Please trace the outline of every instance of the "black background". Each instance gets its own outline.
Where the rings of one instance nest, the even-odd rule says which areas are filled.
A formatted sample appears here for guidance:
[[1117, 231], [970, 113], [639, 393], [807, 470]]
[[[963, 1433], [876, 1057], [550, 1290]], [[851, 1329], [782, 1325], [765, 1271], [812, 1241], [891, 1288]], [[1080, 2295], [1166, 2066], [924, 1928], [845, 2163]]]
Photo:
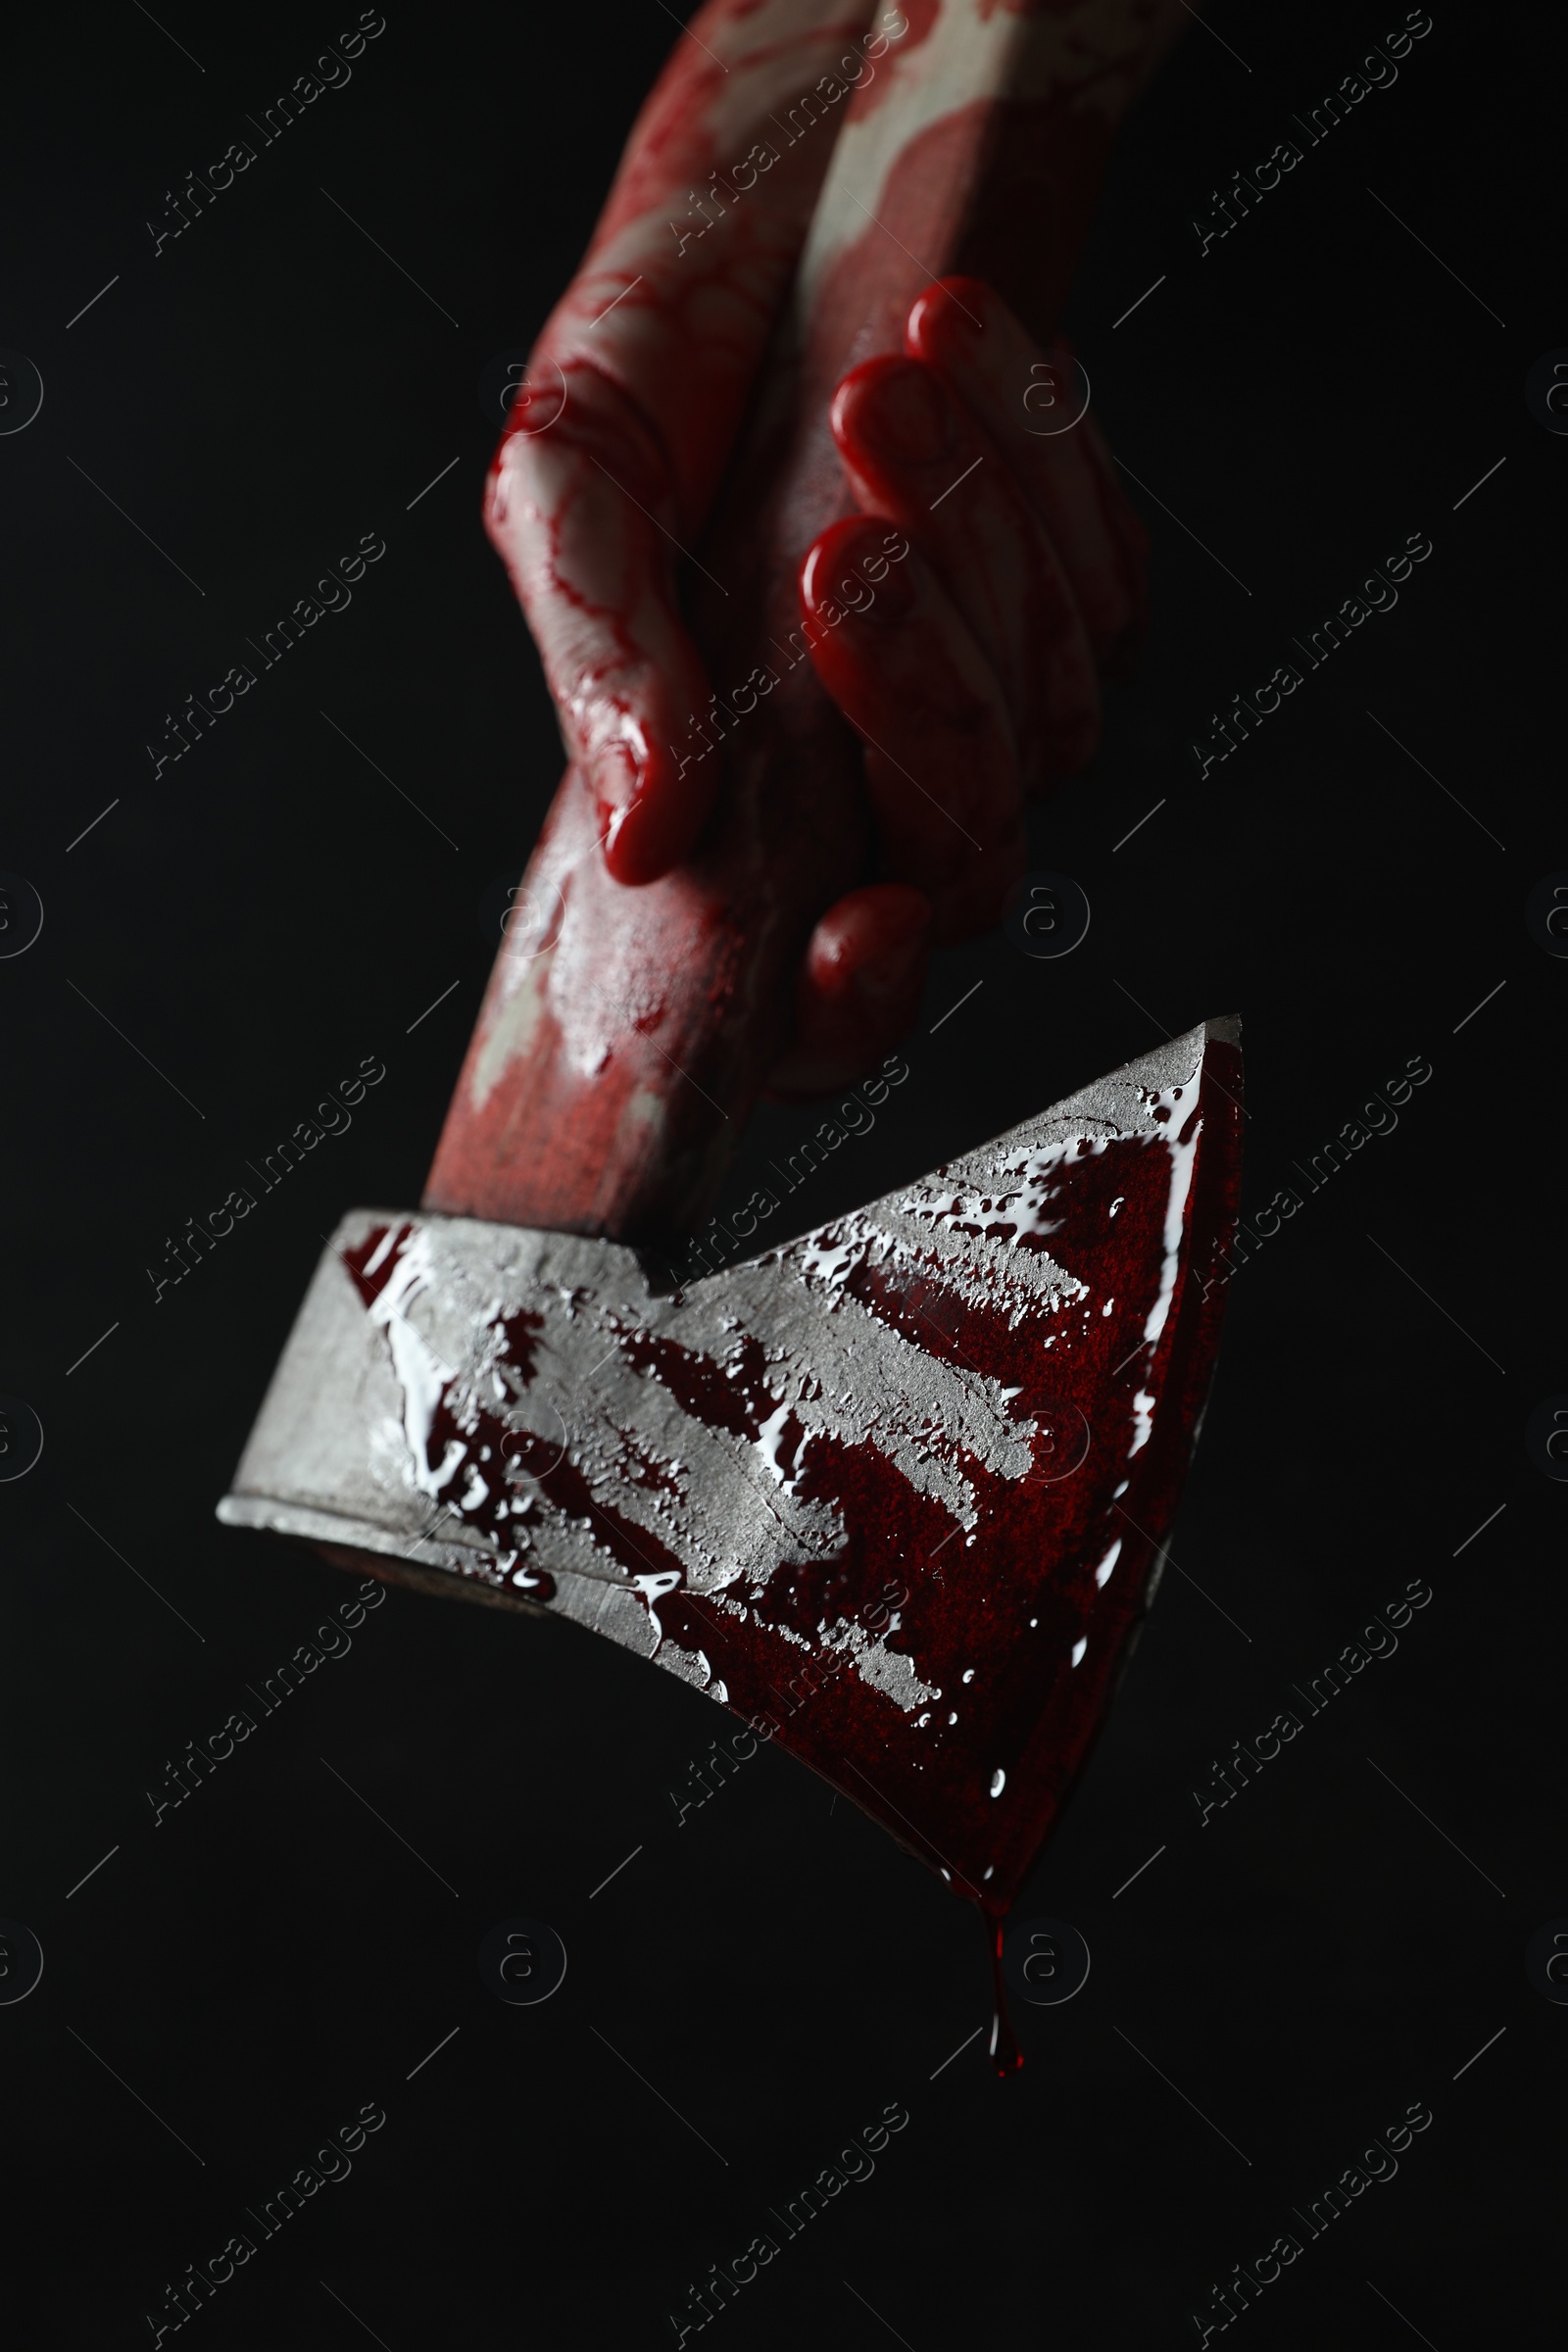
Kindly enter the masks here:
[[[696, 1693], [574, 1630], [391, 1592], [337, 1659], [156, 1830], [145, 1793], [351, 1591], [315, 1558], [213, 1519], [323, 1236], [349, 1204], [416, 1202], [488, 966], [475, 912], [488, 882], [521, 862], [561, 764], [540, 673], [478, 522], [484, 362], [530, 339], [578, 258], [635, 108], [676, 33], [654, 0], [583, 12], [401, 9], [333, 92], [155, 261], [144, 221], [307, 66], [338, 21], [111, 8], [35, 12], [9, 43], [1, 340], [42, 370], [42, 414], [0, 447], [9, 653], [1, 863], [43, 895], [42, 936], [0, 971], [9, 1208], [0, 1387], [42, 1416], [44, 1456], [0, 1497], [2, 1912], [42, 1939], [43, 1982], [0, 2020], [7, 2289], [19, 2344], [148, 2343], [144, 2316], [368, 2100], [386, 2126], [190, 2326], [212, 2345], [672, 2344], [667, 2313], [892, 2099], [910, 2124], [714, 2326], [734, 2345], [944, 2346], [977, 2331], [1045, 2347], [1196, 2342], [1190, 2313], [1416, 2099], [1434, 2125], [1238, 2325], [1255, 2345], [1545, 2344], [1567, 2016], [1526, 1984], [1526, 1936], [1568, 1907], [1560, 1830], [1561, 1494], [1526, 1459], [1524, 1420], [1564, 1379], [1550, 1122], [1565, 972], [1526, 937], [1523, 899], [1565, 852], [1544, 720], [1563, 612], [1544, 547], [1568, 451], [1526, 412], [1524, 373], [1568, 333], [1531, 241], [1558, 199], [1546, 166], [1563, 64], [1534, 25], [1437, 0], [1432, 34], [1239, 231], [1200, 260], [1187, 220], [1404, 12], [1220, 9], [1191, 27], [1124, 137], [1067, 319], [1154, 540], [1154, 631], [1094, 769], [1035, 817], [1034, 861], [1079, 878], [1095, 916], [1075, 956], [1031, 963], [999, 936], [938, 957], [906, 1083], [800, 1205], [813, 1224], [1214, 1012], [1246, 1017], [1252, 1206], [1417, 1054], [1434, 1076], [1234, 1282], [1219, 1379], [1162, 1593], [1090, 1773], [1018, 1911], [1073, 1921], [1095, 1963], [1069, 2007], [1022, 2015], [1026, 2071], [999, 2085], [983, 2057], [990, 1995], [974, 1918], [823, 1784], [768, 1751], [679, 1830], [667, 1794], [716, 1729]], [[1193, 1785], [1415, 1577], [1435, 1594], [1401, 1640], [1229, 1810], [1198, 1828]], [[1200, 784], [1189, 739], [1415, 531], [1433, 557], [1255, 739]], [[388, 543], [353, 599], [158, 782], [144, 745], [367, 530]], [[364, 1054], [388, 1066], [353, 1120], [156, 1307], [146, 1269]], [[545, 2007], [502, 2008], [476, 1975], [480, 1936], [520, 1913], [558, 1928], [570, 1967]], [[729, 1198], [820, 1113], [761, 1113]]]

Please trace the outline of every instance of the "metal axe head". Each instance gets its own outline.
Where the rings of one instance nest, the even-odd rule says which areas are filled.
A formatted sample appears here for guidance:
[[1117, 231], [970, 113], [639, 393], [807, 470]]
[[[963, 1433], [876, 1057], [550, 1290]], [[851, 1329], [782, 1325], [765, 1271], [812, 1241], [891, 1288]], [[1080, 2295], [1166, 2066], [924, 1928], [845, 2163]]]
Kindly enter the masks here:
[[799, 1239], [661, 1296], [633, 1250], [606, 1242], [441, 1215], [353, 1211], [322, 1257], [220, 1518], [378, 1557], [385, 1574], [576, 1620], [675, 1673], [808, 1763], [991, 1915], [1008, 1909], [1082, 1763], [1157, 1576], [1212, 1368], [1240, 1171], [1239, 1023], [1202, 1025], [952, 1163]]

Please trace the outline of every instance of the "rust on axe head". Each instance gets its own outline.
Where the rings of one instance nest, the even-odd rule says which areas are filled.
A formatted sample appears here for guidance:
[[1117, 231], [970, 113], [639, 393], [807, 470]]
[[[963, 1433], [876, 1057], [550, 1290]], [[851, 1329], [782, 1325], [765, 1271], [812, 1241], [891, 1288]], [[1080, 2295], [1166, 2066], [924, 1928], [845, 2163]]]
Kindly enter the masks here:
[[778, 1739], [990, 1914], [1008, 1908], [1082, 1764], [1157, 1574], [1212, 1369], [1241, 1162], [1239, 1024], [1202, 1025], [953, 1163], [811, 1233], [662, 1297], [633, 1250], [608, 1242], [437, 1215], [353, 1211], [323, 1256], [220, 1517], [384, 1558], [386, 1573], [576, 1620], [661, 1664]]

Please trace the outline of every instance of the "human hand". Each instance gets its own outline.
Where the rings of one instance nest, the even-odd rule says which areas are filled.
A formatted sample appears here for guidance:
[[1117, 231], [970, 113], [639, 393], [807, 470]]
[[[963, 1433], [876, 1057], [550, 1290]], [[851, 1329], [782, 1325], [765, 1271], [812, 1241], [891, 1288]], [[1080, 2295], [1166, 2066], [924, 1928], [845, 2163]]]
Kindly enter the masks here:
[[[1052, 364], [1062, 401], [1069, 369], [1039, 352], [997, 295], [970, 280], [951, 279], [920, 297], [907, 321], [906, 353], [858, 368], [837, 391], [831, 421], [858, 513], [817, 537], [801, 571], [804, 622], [819, 681], [860, 738], [876, 842], [872, 875], [827, 909], [808, 941], [798, 979], [795, 1040], [775, 1074], [775, 1091], [806, 1094], [842, 1082], [886, 1051], [913, 1020], [930, 945], [969, 936], [995, 920], [1022, 860], [1022, 798], [1080, 765], [1093, 749], [1099, 712], [1096, 669], [1134, 630], [1142, 595], [1142, 541], [1089, 422], [1045, 438], [1036, 398]], [[809, 218], [831, 142], [792, 139], [733, 204], [683, 187], [705, 158], [723, 153], [732, 186], [791, 99], [861, 22], [822, 0], [724, 0], [698, 19], [702, 40], [680, 46], [639, 122], [586, 261], [535, 348], [529, 393], [492, 467], [485, 516], [536, 637], [569, 755], [589, 786], [609, 876], [629, 888], [656, 881], [690, 855], [709, 816], [721, 763], [679, 754], [710, 686], [681, 608], [676, 576], [709, 517]], [[835, 620], [835, 587], [892, 521], [911, 547], [872, 599]]]
[[[1087, 413], [1075, 420], [1072, 356], [1060, 342], [1042, 353], [996, 291], [971, 278], [951, 277], [931, 286], [910, 309], [903, 353], [866, 362], [843, 380], [833, 401], [832, 429], [858, 513], [819, 534], [801, 567], [801, 601], [816, 675], [862, 741], [864, 779], [877, 825], [879, 880], [830, 906], [814, 929], [801, 979], [796, 1039], [773, 1080], [773, 1092], [797, 1095], [836, 1084], [873, 1060], [912, 1019], [929, 945], [958, 942], [995, 924], [1023, 866], [1023, 801], [1080, 770], [1095, 751], [1099, 727], [1099, 678], [1134, 651], [1143, 623], [1148, 543]], [[887, 523], [910, 545], [906, 559], [886, 563]]]

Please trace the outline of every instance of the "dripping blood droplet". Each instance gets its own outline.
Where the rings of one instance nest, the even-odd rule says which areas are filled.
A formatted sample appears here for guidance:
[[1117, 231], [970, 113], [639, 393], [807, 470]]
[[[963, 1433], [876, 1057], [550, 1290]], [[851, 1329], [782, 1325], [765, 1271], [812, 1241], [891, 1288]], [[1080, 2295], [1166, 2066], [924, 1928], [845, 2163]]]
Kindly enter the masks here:
[[1003, 1970], [1003, 1922], [981, 1911], [981, 1918], [990, 1952], [995, 2007], [990, 2051], [994, 2073], [1003, 2081], [1023, 2067], [1023, 2054], [1013, 2030], [1008, 2009], [1005, 1983]]

